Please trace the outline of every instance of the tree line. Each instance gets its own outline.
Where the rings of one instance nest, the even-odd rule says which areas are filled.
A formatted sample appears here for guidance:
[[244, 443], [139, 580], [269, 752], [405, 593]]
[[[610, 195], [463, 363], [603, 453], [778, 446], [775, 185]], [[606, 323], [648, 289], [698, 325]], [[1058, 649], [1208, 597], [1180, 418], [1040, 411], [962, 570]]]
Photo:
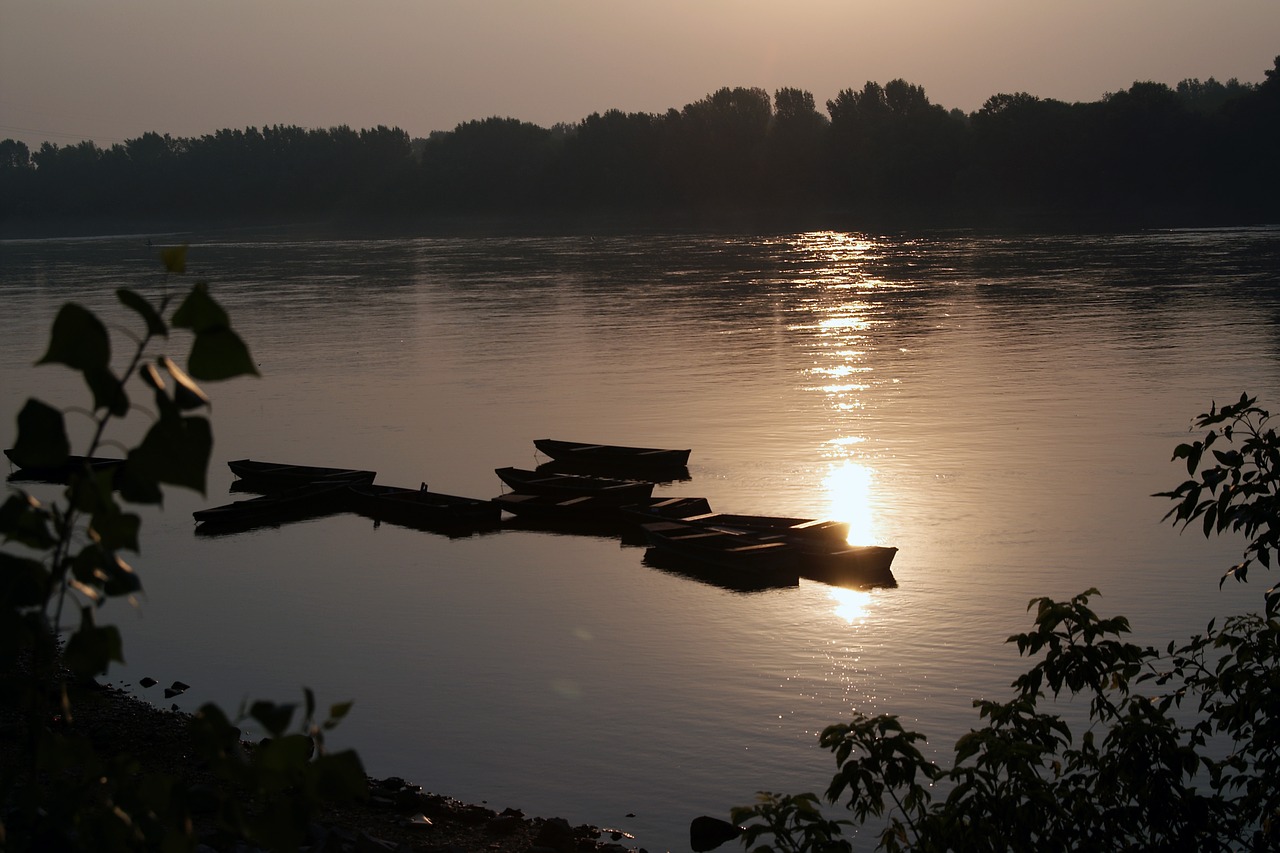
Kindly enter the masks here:
[[1143, 81], [1094, 102], [1068, 103], [1024, 93], [996, 94], [971, 114], [931, 103], [922, 87], [900, 79], [841, 91], [820, 110], [812, 94], [799, 89], [724, 88], [661, 114], [611, 110], [548, 129], [512, 118], [490, 117], [415, 140], [398, 127], [309, 129], [280, 125], [177, 138], [152, 132], [105, 149], [90, 141], [60, 147], [47, 142], [34, 151], [12, 138], [0, 142], [0, 222], [46, 221], [78, 217], [170, 221], [229, 219], [400, 217], [681, 216], [735, 212], [795, 219], [928, 222], [962, 224], [1109, 220], [1140, 224], [1192, 224], [1268, 221], [1280, 212], [1280, 62], [1279, 56], [1260, 84], [1189, 79], [1175, 86]]

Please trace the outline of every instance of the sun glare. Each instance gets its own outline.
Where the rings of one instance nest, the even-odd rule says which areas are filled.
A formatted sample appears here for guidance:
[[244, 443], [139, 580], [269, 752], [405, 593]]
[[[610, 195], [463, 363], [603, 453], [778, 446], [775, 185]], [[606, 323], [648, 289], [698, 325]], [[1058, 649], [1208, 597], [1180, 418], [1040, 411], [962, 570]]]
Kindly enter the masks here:
[[871, 469], [866, 466], [846, 459], [831, 469], [823, 483], [828, 496], [831, 518], [849, 523], [850, 527], [849, 540], [851, 544], [874, 544], [873, 525], [870, 501], [873, 474]]

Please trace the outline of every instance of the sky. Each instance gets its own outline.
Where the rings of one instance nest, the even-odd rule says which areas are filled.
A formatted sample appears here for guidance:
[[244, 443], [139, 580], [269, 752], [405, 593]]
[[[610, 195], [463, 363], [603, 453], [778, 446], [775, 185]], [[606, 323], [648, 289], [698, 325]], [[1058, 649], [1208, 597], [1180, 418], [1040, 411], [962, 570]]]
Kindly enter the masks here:
[[610, 109], [658, 113], [690, 103], [724, 86], [810, 90], [820, 107], [844, 89], [901, 78], [923, 87], [931, 102], [972, 113], [993, 94], [1020, 92], [1072, 102], [1096, 100], [1143, 80], [1174, 84], [1189, 78], [1261, 82], [1280, 50], [1280, 0], [785, 0], [295, 0], [0, 0], [0, 138], [64, 145], [90, 139], [105, 147], [153, 131], [186, 138], [225, 129], [284, 124], [311, 128], [397, 126], [416, 137], [491, 116], [510, 117], [548, 127]]

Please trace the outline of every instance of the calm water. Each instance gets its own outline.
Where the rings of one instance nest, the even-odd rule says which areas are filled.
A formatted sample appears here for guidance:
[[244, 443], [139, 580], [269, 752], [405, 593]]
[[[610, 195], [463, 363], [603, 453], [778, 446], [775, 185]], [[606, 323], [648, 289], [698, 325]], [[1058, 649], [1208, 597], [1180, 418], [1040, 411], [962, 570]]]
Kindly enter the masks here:
[[[334, 741], [359, 747], [370, 773], [403, 776], [441, 794], [626, 830], [649, 851], [686, 849], [688, 819], [749, 802], [756, 790], [823, 790], [834, 766], [815, 734], [854, 711], [895, 712], [925, 732], [941, 758], [974, 721], [973, 698], [1004, 696], [1021, 663], [1003, 638], [1028, 626], [1027, 600], [1100, 588], [1099, 611], [1129, 615], [1142, 642], [1162, 642], [1200, 630], [1212, 615], [1257, 607], [1266, 578], [1218, 591], [1218, 577], [1243, 547], [1159, 526], [1166, 505], [1150, 496], [1186, 474], [1168, 460], [1196, 413], [1247, 390], [1280, 407], [1280, 229], [1004, 239], [962, 234], [908, 238], [819, 233], [766, 238], [686, 237], [238, 242], [190, 234], [192, 275], [209, 279], [264, 375], [211, 386], [216, 444], [209, 496], [173, 493], [162, 512], [147, 512], [137, 566], [147, 591], [138, 607], [107, 610], [124, 631], [129, 664], [112, 675], [127, 684], [145, 675], [194, 685], [179, 704], [297, 698], [306, 684], [326, 702], [357, 700]], [[855, 541], [898, 545], [897, 588], [855, 593], [804, 581], [799, 588], [745, 595], [654, 570], [619, 540], [513, 530], [454, 540], [345, 515], [237, 536], [195, 538], [189, 512], [228, 500], [226, 459], [248, 457], [377, 469], [380, 482], [488, 498], [502, 490], [492, 468], [537, 464], [531, 440], [542, 437], [692, 448], [691, 480], [659, 491], [707, 496], [718, 511], [834, 516], [852, 521]], [[2, 436], [11, 445], [14, 413], [28, 395], [79, 406], [88, 398], [63, 368], [34, 368], [58, 304], [72, 298], [128, 323], [111, 294], [122, 283], [155, 295], [163, 290], [143, 237], [83, 241], [0, 243]]]

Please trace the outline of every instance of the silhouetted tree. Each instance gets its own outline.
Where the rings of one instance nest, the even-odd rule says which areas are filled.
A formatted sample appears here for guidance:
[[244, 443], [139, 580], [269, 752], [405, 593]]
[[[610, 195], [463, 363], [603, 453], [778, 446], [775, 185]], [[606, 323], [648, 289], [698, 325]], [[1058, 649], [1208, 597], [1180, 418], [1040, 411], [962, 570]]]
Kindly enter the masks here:
[[768, 133], [765, 168], [768, 179], [768, 198], [773, 203], [795, 208], [825, 203], [824, 181], [826, 170], [824, 155], [829, 122], [816, 108], [814, 98], [810, 92], [793, 88], [783, 88], [775, 91], [773, 120]]
[[903, 213], [946, 206], [953, 198], [959, 176], [963, 172], [967, 143], [967, 125], [942, 107], [930, 103], [921, 87], [896, 79], [883, 87], [870, 80], [859, 92], [848, 88], [826, 103], [831, 119], [831, 167], [845, 204], [863, 211], [891, 209]]
[[25, 143], [8, 138], [0, 142], [0, 170], [13, 169], [29, 169], [31, 165], [31, 158], [29, 148]]
[[594, 113], [575, 126], [573, 133], [566, 135], [557, 178], [567, 204], [594, 209], [625, 210], [629, 208], [651, 209], [669, 197], [671, 182], [662, 165], [664, 158], [664, 117], [648, 114], [610, 110], [602, 114]]
[[528, 215], [550, 211], [691, 214], [734, 211], [804, 217], [806, 224], [829, 213], [911, 221], [972, 216], [985, 220], [1051, 217], [1137, 222], [1262, 221], [1280, 213], [1280, 57], [1260, 85], [1186, 79], [1175, 88], [1144, 81], [1095, 102], [1068, 104], [1020, 93], [994, 95], [972, 116], [931, 103], [922, 87], [902, 79], [843, 90], [826, 102], [829, 120], [818, 111], [812, 93], [798, 89], [722, 88], [682, 108], [654, 114], [610, 110], [547, 129], [512, 118], [488, 117], [417, 141], [390, 127], [309, 129], [283, 125], [222, 131], [190, 139], [150, 133], [104, 150], [89, 142], [59, 147], [47, 142], [34, 152], [11, 139], [0, 144], [0, 218], [98, 216], [306, 219], [410, 213]]
[[424, 149], [424, 170], [428, 197], [439, 207], [452, 207], [462, 211], [494, 210], [527, 211], [546, 196], [553, 158], [552, 136], [548, 130], [513, 118], [492, 118], [460, 124], [452, 133], [433, 137]]
[[675, 152], [679, 159], [673, 166], [688, 203], [718, 206], [751, 206], [761, 200], [764, 181], [764, 155], [772, 114], [770, 96], [763, 89], [738, 87], [721, 89], [683, 108], [671, 126], [676, 141]]

